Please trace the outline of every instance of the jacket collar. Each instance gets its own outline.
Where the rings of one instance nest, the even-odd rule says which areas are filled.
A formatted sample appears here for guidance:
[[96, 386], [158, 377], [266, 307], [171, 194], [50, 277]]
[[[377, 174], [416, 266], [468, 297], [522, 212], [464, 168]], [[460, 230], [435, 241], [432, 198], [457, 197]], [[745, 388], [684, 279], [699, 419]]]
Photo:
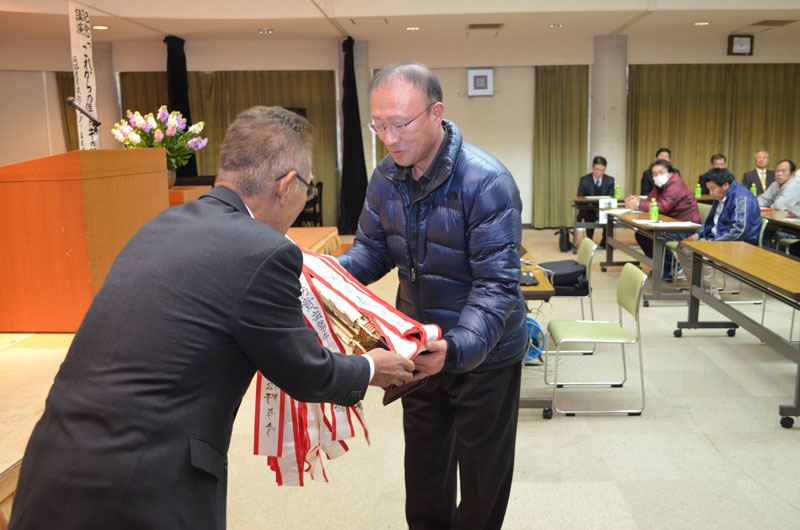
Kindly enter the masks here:
[[236, 192], [229, 188], [224, 186], [215, 186], [212, 190], [202, 196], [201, 198], [206, 197], [210, 197], [230, 206], [236, 210], [249, 216], [248, 210], [243, 201]]
[[[430, 177], [432, 181], [427, 189], [432, 190], [439, 186], [449, 178], [453, 171], [462, 145], [463, 139], [459, 129], [453, 122], [443, 119], [442, 124], [447, 133], [447, 137], [445, 147], [436, 167], [435, 174]], [[388, 155], [376, 166], [380, 173], [388, 179], [393, 181], [402, 179], [404, 174], [404, 168], [395, 163], [391, 155]]]

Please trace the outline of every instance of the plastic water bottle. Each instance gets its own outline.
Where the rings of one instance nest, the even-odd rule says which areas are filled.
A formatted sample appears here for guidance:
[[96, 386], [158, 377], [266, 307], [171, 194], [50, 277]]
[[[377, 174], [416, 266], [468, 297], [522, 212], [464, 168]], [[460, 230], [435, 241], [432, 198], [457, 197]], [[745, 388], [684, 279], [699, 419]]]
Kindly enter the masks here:
[[697, 199], [699, 199], [701, 197], [702, 193], [702, 189], [700, 184], [699, 181], [696, 185], [694, 192], [696, 200]]
[[657, 202], [655, 198], [653, 198], [652, 197], [649, 211], [649, 215], [650, 221], [658, 221], [659, 219], [659, 215], [658, 206]]
[[750, 191], [751, 191], [754, 196], [757, 196], [757, 189], [755, 183], [751, 183]]
[[621, 191], [620, 186], [616, 185], [614, 195], [615, 199], [620, 199], [621, 197]]

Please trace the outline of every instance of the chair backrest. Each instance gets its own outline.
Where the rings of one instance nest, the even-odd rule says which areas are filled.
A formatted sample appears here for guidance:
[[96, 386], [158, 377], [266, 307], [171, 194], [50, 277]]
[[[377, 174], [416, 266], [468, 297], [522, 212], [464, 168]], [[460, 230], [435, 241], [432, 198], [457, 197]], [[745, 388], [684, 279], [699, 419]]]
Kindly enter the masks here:
[[586, 274], [588, 282], [591, 290], [591, 267], [594, 255], [598, 246], [591, 238], [585, 237], [582, 241], [577, 253], [577, 262], [586, 268]]
[[617, 301], [620, 307], [625, 309], [638, 323], [639, 308], [643, 287], [647, 279], [647, 275], [640, 269], [631, 263], [626, 263], [622, 270], [619, 280], [617, 290]]
[[768, 223], [768, 219], [766, 218], [762, 218], [761, 221], [761, 226], [759, 234], [758, 242], [758, 246], [763, 248], [763, 238], [766, 227]]
[[710, 212], [712, 205], [705, 203], [698, 203], [698, 209], [700, 216], [700, 224], [704, 224], [707, 217]]

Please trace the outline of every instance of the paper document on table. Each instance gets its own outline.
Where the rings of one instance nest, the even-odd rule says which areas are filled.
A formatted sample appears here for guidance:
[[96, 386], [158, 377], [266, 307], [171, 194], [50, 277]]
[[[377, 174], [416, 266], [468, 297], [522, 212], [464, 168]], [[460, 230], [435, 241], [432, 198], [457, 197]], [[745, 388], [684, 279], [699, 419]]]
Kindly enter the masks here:
[[684, 228], [697, 227], [701, 226], [697, 223], [689, 222], [674, 221], [676, 222], [659, 222], [656, 224], [660, 227], [667, 227]]
[[792, 217], [794, 218], [785, 217], [787, 218], [782, 219], [783, 222], [800, 223], [800, 218]]
[[613, 198], [607, 195], [592, 195], [590, 196], [584, 196], [584, 199], [594, 199]]
[[660, 223], [657, 221], [653, 221], [649, 219], [633, 219], [632, 222], [636, 224], [643, 225], [652, 225]]
[[631, 212], [633, 210], [625, 208], [611, 208], [613, 209], [609, 209], [605, 210], [605, 213], [608, 214], [620, 215]]

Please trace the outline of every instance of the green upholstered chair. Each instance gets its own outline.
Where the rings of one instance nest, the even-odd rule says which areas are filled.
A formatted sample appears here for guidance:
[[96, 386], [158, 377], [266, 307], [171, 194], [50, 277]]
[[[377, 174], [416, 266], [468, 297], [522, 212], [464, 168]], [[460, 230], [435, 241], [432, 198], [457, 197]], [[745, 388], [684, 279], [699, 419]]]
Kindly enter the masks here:
[[[588, 301], [590, 312], [590, 318], [594, 321], [594, 312], [592, 294], [592, 282], [591, 278], [592, 270], [592, 262], [598, 246], [592, 239], [585, 237], [582, 241], [579, 247], [576, 261], [585, 267], [588, 284], [588, 294], [580, 296], [560, 295], [555, 295], [555, 297], [564, 298], [576, 298], [580, 299], [581, 311], [581, 320], [585, 319], [584, 299]], [[591, 349], [562, 350], [560, 354], [578, 354], [591, 355], [594, 351], [594, 347]], [[543, 351], [542, 354], [553, 353], [555, 351]], [[547, 270], [543, 268], [547, 274]]]
[[[628, 263], [622, 269], [617, 289], [617, 298], [619, 317], [618, 321], [579, 321], [553, 320], [548, 325], [548, 332], [556, 347], [555, 352], [546, 354], [544, 369], [546, 383], [553, 388], [552, 406], [555, 411], [566, 415], [585, 414], [617, 414], [640, 415], [644, 408], [645, 400], [639, 313], [644, 285], [647, 279], [647, 275], [643, 271], [632, 264]], [[568, 387], [622, 387], [627, 380], [627, 367], [625, 351], [625, 344], [636, 344], [638, 348], [641, 389], [641, 405], [637, 408], [606, 410], [559, 410], [557, 398], [560, 389]], [[619, 344], [622, 352], [622, 380], [610, 382], [590, 381], [559, 381], [560, 353], [563, 347], [572, 343]], [[548, 360], [551, 355], [555, 356], [552, 382], [548, 380]], [[623, 309], [634, 322], [625, 326], [623, 320]]]

